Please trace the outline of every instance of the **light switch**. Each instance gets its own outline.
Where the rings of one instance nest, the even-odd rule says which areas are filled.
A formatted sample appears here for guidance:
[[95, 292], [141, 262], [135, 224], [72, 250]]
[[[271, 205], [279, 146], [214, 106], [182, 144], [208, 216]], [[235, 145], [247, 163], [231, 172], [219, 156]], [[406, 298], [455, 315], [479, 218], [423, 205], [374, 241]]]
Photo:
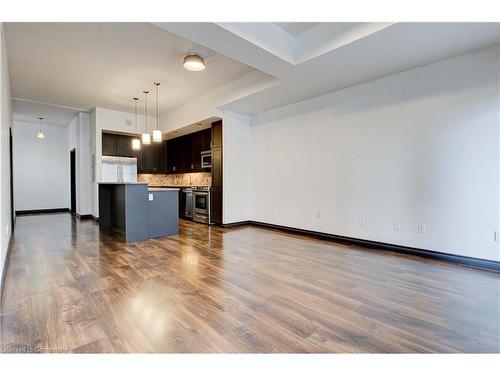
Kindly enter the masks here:
[[148, 199], [149, 201], [153, 201], [154, 199], [153, 194], [151, 193], [148, 194]]

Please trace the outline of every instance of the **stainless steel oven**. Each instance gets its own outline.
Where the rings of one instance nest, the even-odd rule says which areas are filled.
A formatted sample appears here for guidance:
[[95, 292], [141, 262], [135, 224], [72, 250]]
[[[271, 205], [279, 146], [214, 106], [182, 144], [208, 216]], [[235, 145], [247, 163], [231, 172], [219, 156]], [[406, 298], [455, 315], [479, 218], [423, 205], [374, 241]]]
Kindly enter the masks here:
[[193, 216], [193, 192], [192, 188], [185, 188], [182, 190], [184, 205], [184, 216], [190, 218], [194, 217]]
[[212, 167], [212, 160], [211, 162], [212, 155], [211, 150], [207, 150], [209, 151], [202, 151], [201, 154], [201, 167], [205, 169], [205, 168], [208, 169]]
[[208, 189], [206, 190], [193, 190], [193, 220], [202, 223], [211, 224], [210, 205], [210, 190]]

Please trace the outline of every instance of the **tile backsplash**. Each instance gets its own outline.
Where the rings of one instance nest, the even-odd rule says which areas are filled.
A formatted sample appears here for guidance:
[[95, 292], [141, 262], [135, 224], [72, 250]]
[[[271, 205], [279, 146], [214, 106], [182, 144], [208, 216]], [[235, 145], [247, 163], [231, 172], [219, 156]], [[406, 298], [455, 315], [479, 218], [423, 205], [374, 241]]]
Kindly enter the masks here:
[[142, 182], [146, 182], [150, 185], [155, 186], [211, 186], [211, 173], [202, 172], [198, 173], [192, 173], [168, 174], [138, 174], [138, 181]]

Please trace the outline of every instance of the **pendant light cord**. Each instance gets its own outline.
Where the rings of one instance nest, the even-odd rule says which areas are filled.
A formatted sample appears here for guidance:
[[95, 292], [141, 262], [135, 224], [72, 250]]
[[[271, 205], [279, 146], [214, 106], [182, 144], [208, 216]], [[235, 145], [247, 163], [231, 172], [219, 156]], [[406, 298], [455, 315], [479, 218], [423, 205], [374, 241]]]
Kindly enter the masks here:
[[134, 97], [133, 100], [134, 98], [135, 114], [135, 127], [136, 135], [138, 131], [137, 116], [137, 103], [139, 99], [140, 98]]
[[143, 92], [145, 95], [145, 133], [149, 132], [148, 131], [147, 120], [147, 94], [150, 92], [146, 91], [143, 91]]
[[160, 83], [158, 82], [154, 82], [154, 84], [156, 87], [156, 124], [155, 129], [159, 129], [159, 87]]

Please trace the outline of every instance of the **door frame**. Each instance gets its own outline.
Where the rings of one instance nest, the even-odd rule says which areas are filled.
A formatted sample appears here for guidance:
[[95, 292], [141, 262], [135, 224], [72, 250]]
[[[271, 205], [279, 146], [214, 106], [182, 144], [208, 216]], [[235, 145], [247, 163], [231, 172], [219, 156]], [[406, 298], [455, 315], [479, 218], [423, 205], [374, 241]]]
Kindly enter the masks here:
[[77, 214], [76, 209], [76, 189], [77, 191], [76, 182], [76, 149], [74, 148], [70, 150], [70, 210], [71, 214], [75, 215]]
[[11, 233], [13, 233], [15, 225], [16, 216], [14, 206], [14, 193], [13, 160], [13, 140], [12, 127], [9, 127], [9, 153], [10, 175], [10, 196], [11, 218]]

